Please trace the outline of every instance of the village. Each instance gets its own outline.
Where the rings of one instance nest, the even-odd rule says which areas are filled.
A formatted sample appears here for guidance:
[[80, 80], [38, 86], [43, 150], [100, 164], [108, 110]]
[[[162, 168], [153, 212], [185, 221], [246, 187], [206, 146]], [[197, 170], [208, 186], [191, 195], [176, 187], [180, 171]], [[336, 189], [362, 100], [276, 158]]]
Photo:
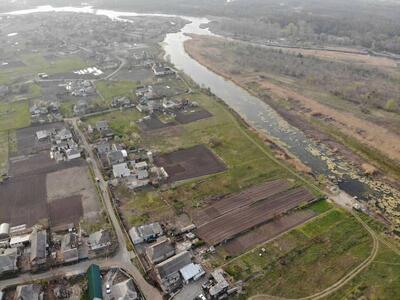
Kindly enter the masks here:
[[[166, 34], [177, 31], [187, 22], [179, 18], [162, 18], [128, 17], [129, 22], [117, 22], [100, 15], [62, 13], [56, 19], [52, 14], [26, 15], [32, 25], [28, 26], [16, 16], [1, 17], [0, 24], [4, 32], [12, 31], [19, 34], [2, 36], [0, 40], [9, 46], [0, 57], [0, 126], [7, 128], [0, 132], [0, 177], [0, 300], [23, 299], [163, 299], [192, 300], [245, 299], [256, 292], [283, 289], [291, 277], [276, 284], [270, 279], [293, 273], [297, 276], [325, 276], [313, 269], [317, 263], [314, 246], [327, 250], [321, 270], [327, 270], [331, 280], [340, 278], [359, 263], [371, 243], [367, 230], [357, 218], [366, 218], [364, 206], [351, 197], [344, 208], [337, 205], [323, 192], [325, 188], [311, 172], [302, 170], [280, 146], [255, 130], [209, 90], [196, 84], [167, 60], [160, 44]], [[340, 270], [332, 265], [335, 260], [347, 259]], [[298, 286], [296, 296], [307, 296], [309, 291]], [[29, 28], [43, 28], [36, 37]], [[292, 270], [298, 264], [305, 267]], [[357, 253], [350, 257], [348, 251]]]

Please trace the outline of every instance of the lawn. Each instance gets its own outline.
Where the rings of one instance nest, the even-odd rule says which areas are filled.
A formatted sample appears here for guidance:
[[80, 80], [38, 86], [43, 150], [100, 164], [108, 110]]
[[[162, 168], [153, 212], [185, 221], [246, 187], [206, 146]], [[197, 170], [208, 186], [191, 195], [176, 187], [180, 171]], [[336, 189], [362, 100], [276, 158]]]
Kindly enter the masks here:
[[14, 129], [26, 127], [30, 125], [30, 118], [29, 105], [28, 101], [17, 101], [19, 102], [7, 103], [0, 103], [0, 131], [4, 131]]
[[[246, 293], [242, 298], [244, 299], [252, 295], [263, 293], [275, 296], [286, 297], [304, 297], [320, 291], [334, 283], [364, 260], [369, 255], [372, 245], [371, 237], [358, 222], [348, 213], [339, 209], [332, 209], [309, 223], [284, 235], [273, 242], [266, 244], [230, 262], [223, 268], [236, 280], [244, 280]], [[265, 248], [265, 253], [260, 249]]]
[[135, 96], [134, 91], [135, 91], [137, 86], [136, 82], [130, 81], [98, 81], [100, 82], [96, 82], [96, 87], [98, 92], [104, 97], [105, 101], [110, 105], [114, 97], [118, 97], [125, 96], [129, 97], [131, 99]]

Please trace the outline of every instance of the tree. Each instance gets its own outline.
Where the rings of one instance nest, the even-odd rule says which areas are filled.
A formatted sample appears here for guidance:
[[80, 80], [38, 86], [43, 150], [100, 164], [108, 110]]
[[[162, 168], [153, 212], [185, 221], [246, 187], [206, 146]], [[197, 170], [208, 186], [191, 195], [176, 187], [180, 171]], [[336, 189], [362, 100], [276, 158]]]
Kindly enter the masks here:
[[389, 111], [396, 111], [398, 109], [398, 105], [396, 100], [394, 99], [390, 99], [386, 102], [385, 107], [385, 109]]

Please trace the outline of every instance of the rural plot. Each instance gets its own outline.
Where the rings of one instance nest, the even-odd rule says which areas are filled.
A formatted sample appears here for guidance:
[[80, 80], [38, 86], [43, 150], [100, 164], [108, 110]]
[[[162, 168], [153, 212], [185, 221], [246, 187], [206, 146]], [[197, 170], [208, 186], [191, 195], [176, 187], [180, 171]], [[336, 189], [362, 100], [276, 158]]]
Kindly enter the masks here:
[[169, 176], [168, 181], [171, 182], [194, 178], [224, 171], [226, 168], [225, 164], [206, 147], [202, 145], [198, 145], [188, 149], [180, 150], [171, 153], [160, 155], [155, 157], [155, 163], [156, 165], [165, 169]]

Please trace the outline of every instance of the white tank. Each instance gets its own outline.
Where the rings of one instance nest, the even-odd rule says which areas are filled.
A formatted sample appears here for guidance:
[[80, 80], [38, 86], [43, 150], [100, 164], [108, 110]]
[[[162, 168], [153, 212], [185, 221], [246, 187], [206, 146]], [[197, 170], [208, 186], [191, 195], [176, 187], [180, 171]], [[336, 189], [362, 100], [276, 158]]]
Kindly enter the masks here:
[[3, 223], [1, 224], [0, 225], [0, 240], [9, 238], [9, 234], [10, 226], [8, 223]]

